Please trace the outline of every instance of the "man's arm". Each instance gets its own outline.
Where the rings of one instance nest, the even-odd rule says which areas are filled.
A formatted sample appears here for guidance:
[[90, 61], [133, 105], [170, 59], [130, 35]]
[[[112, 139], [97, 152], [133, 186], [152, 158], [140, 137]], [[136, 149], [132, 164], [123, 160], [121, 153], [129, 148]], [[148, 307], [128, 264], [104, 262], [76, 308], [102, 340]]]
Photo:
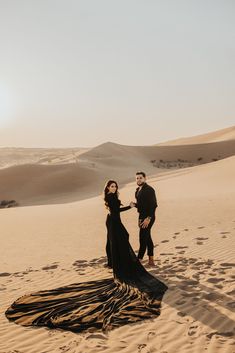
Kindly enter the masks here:
[[155, 213], [155, 209], [158, 207], [157, 200], [156, 196], [155, 191], [153, 188], [149, 188], [146, 192], [145, 199], [147, 216], [146, 217], [140, 225], [143, 228], [147, 228], [151, 220]]
[[153, 215], [154, 215], [155, 211], [156, 208], [158, 207], [157, 200], [155, 192], [156, 191], [152, 188], [148, 188], [150, 189], [146, 190], [146, 196], [145, 200], [146, 204], [147, 218], [148, 216], [150, 220]]

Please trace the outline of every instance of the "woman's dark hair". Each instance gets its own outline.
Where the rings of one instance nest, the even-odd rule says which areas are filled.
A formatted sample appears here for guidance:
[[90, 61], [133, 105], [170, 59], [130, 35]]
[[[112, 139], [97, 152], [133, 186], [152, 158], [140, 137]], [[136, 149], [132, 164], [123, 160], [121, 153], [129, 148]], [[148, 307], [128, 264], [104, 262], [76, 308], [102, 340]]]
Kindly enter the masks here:
[[135, 175], [142, 175], [145, 179], [146, 177], [146, 176], [145, 172], [139, 171], [135, 173], [137, 174]]
[[108, 189], [110, 185], [114, 183], [116, 186], [116, 190], [114, 194], [113, 195], [117, 197], [117, 200], [119, 195], [118, 189], [118, 185], [116, 181], [114, 180], [108, 180], [105, 185], [104, 190], [104, 196], [105, 206], [108, 207], [107, 198], [108, 192], [109, 194], [109, 189]]

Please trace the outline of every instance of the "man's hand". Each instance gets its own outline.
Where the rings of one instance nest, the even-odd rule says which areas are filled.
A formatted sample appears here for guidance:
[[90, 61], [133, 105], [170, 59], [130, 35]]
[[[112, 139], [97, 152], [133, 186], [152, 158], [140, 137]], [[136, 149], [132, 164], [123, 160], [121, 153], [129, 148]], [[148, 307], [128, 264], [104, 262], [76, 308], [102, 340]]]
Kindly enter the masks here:
[[146, 218], [141, 222], [139, 224], [141, 228], [147, 228], [150, 222], [150, 220], [148, 217]]

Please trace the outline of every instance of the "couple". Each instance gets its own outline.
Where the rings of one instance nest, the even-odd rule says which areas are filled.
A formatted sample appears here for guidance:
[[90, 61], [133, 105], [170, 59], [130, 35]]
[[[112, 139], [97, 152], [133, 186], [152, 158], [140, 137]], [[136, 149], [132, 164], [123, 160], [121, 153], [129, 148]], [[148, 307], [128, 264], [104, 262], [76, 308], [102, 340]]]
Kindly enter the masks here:
[[[109, 263], [113, 270], [113, 277], [103, 278], [101, 272], [94, 269], [92, 280], [74, 283], [58, 288], [38, 291], [19, 298], [8, 308], [5, 314], [9, 320], [24, 326], [44, 326], [55, 329], [56, 328], [78, 332], [100, 330], [106, 331], [127, 324], [135, 323], [148, 319], [153, 319], [160, 314], [161, 302], [163, 296], [168, 287], [145, 269], [140, 261], [143, 257], [147, 246], [151, 265], [153, 260], [153, 250], [150, 232], [151, 227], [154, 222], [154, 211], [157, 205], [154, 190], [145, 183], [145, 174], [141, 172], [136, 175], [138, 186], [136, 193], [137, 204], [132, 203], [128, 206], [121, 208], [121, 203], [118, 197], [118, 188], [115, 180], [108, 183], [105, 189], [105, 202], [110, 211], [107, 218]], [[120, 218], [120, 212], [132, 207], [136, 206], [140, 214], [140, 250], [137, 258], [129, 242], [129, 235]]]
[[129, 206], [121, 207], [121, 202], [119, 199], [118, 185], [116, 181], [110, 179], [106, 184], [104, 190], [104, 198], [105, 204], [109, 211], [106, 221], [107, 233], [106, 251], [108, 262], [106, 266], [112, 269], [113, 265], [112, 254], [116, 251], [113, 247], [113, 239], [118, 232], [117, 236], [126, 236], [129, 240], [129, 235], [123, 225], [121, 224], [120, 213], [136, 206], [139, 214], [139, 239], [140, 245], [138, 253], [138, 259], [142, 261], [147, 248], [149, 258], [149, 265], [154, 266], [153, 251], [154, 246], [151, 236], [151, 229], [155, 221], [155, 210], [158, 205], [154, 189], [146, 183], [146, 174], [141, 171], [136, 173], [136, 180], [138, 187], [135, 193], [136, 203], [131, 202]]

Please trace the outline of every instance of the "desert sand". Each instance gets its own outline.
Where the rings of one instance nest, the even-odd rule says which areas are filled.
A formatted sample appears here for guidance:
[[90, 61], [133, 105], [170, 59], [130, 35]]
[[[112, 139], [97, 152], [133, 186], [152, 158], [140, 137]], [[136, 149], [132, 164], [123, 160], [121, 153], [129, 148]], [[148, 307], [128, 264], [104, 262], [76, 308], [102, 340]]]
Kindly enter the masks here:
[[220, 130], [214, 131], [204, 134], [194, 136], [190, 137], [186, 137], [157, 144], [159, 145], [174, 145], [197, 144], [215, 142], [231, 140], [233, 140], [235, 135], [235, 126], [233, 126]]
[[[0, 318], [0, 353], [86, 352], [161, 353], [184, 353], [188, 352], [231, 353], [235, 351], [234, 335], [235, 331], [234, 271], [235, 199], [235, 136], [230, 133], [227, 139], [222, 129], [221, 136], [217, 130], [214, 137], [219, 141], [214, 141], [212, 135], [193, 140], [193, 144], [154, 146], [123, 146], [109, 142], [85, 151], [79, 151], [76, 160], [71, 159], [71, 151], [61, 151], [63, 162], [54, 153], [54, 160], [50, 164], [44, 163], [50, 154], [45, 148], [36, 160], [27, 158], [27, 151], [16, 151], [17, 157], [14, 163], [9, 156], [1, 163], [0, 178], [0, 199], [14, 199], [19, 203], [19, 207], [0, 210], [1, 240], [0, 257], [1, 261], [0, 284], [1, 305]], [[102, 265], [106, 262], [105, 253], [106, 234], [105, 223], [106, 212], [101, 195], [104, 179], [115, 178], [120, 184], [120, 198], [125, 205], [134, 199], [136, 185], [134, 180], [135, 172], [140, 169], [148, 173], [148, 183], [155, 188], [159, 205], [156, 213], [157, 219], [152, 231], [155, 248], [156, 267], [148, 267], [149, 271], [170, 287], [163, 298], [161, 315], [155, 319], [124, 326], [106, 333], [99, 331], [91, 333], [75, 334], [71, 332], [19, 326], [7, 320], [4, 313], [12, 302], [24, 294], [39, 290], [55, 288], [73, 283], [111, 277], [113, 273]], [[138, 250], [137, 210], [132, 209], [120, 215], [130, 234], [130, 241], [134, 249]], [[168, 162], [159, 166], [156, 162], [161, 160]], [[144, 264], [147, 269], [147, 256]], [[2, 148], [1, 156], [5, 154]]]

